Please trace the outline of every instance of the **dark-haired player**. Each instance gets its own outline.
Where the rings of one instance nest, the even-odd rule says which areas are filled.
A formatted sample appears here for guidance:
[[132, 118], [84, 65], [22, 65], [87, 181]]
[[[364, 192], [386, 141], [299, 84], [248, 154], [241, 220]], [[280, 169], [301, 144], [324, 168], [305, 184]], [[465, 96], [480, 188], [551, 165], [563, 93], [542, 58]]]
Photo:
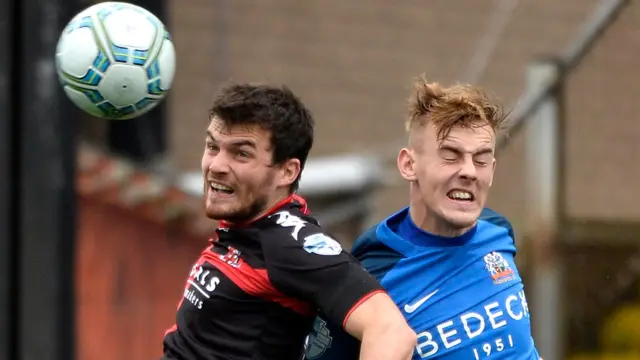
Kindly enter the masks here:
[[408, 360], [417, 339], [395, 305], [373, 277], [366, 272], [331, 236], [325, 234], [309, 213], [304, 199], [294, 194], [313, 141], [314, 121], [309, 111], [289, 89], [260, 85], [229, 85], [218, 94], [211, 109], [202, 161], [206, 215], [220, 221], [215, 236], [192, 267], [177, 312], [176, 325], [167, 331], [164, 341], [164, 359], [189, 360], [298, 360], [304, 356], [304, 339], [311, 329], [317, 311], [321, 310], [326, 317], [363, 342], [360, 359]]
[[[409, 205], [366, 232], [354, 244], [352, 252], [371, 273], [375, 275], [401, 310], [418, 337], [413, 359], [478, 360], [482, 359], [539, 360], [531, 333], [530, 316], [522, 282], [514, 261], [516, 250], [513, 231], [507, 219], [484, 207], [493, 179], [496, 162], [494, 155], [497, 135], [504, 125], [499, 108], [477, 87], [459, 85], [447, 88], [419, 79], [409, 103], [407, 126], [409, 137], [408, 146], [399, 152], [397, 163], [401, 175], [409, 184]], [[318, 319], [307, 349], [307, 359], [338, 360], [356, 360], [360, 342], [334, 326], [331, 317]]]

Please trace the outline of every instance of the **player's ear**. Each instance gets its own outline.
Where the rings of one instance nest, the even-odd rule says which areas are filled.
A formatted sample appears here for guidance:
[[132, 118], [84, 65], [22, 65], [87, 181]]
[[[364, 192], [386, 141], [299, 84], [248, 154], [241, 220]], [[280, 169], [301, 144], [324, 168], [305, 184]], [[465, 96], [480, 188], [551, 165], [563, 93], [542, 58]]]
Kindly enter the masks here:
[[294, 183], [300, 173], [301, 169], [301, 164], [299, 159], [292, 158], [285, 161], [281, 166], [280, 172], [279, 187], [286, 187]]
[[415, 162], [414, 158], [415, 154], [413, 150], [406, 148], [400, 150], [397, 160], [398, 169], [401, 175], [405, 180], [410, 181], [414, 181], [417, 179], [416, 176]]
[[497, 159], [493, 158], [492, 163], [492, 170], [491, 179], [489, 185], [489, 187], [491, 187], [493, 182], [494, 177], [496, 168], [496, 160]]

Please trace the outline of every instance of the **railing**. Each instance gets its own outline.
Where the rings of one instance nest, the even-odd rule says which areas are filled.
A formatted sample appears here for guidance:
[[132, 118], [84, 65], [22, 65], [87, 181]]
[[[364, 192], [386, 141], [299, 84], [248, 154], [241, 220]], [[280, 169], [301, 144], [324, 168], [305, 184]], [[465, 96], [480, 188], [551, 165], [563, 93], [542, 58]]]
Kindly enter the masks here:
[[[563, 86], [567, 78], [622, 11], [630, 0], [602, 0], [565, 52], [554, 58], [534, 62], [527, 73], [527, 89], [511, 115], [510, 136], [526, 128], [525, 141], [526, 186], [524, 190], [527, 195], [527, 221], [525, 232], [530, 244], [532, 305], [534, 337], [539, 351], [545, 360], [559, 360], [564, 357], [563, 344], [563, 284], [562, 261], [559, 257], [562, 226], [566, 221], [566, 208], [563, 195], [565, 160], [561, 145], [564, 140]], [[508, 145], [510, 137], [499, 138], [498, 147], [503, 148]]]
[[[559, 58], [559, 60], [563, 74], [556, 79], [540, 85], [528, 90], [521, 96], [519, 101], [511, 116], [510, 121], [511, 127], [509, 133], [512, 135], [520, 131], [527, 119], [541, 104], [557, 85], [560, 77], [569, 75], [573, 69], [577, 67], [585, 56], [607, 28], [612, 24], [630, 0], [603, 0], [597, 6], [592, 15], [585, 23], [574, 39]], [[510, 137], [505, 136], [498, 140], [498, 148], [504, 148], [509, 142]]]

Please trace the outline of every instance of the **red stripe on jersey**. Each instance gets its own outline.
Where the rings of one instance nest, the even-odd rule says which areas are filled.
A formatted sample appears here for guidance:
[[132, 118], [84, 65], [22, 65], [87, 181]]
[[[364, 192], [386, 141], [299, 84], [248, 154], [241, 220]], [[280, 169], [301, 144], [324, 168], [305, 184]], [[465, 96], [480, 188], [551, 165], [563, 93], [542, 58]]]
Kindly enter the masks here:
[[[177, 324], [174, 324], [174, 325], [165, 331], [165, 337], [167, 336], [166, 335], [177, 330]], [[204, 263], [205, 259], [201, 258], [199, 258], [194, 266], [200, 266]], [[182, 295], [177, 305], [177, 309], [179, 310], [183, 302], [184, 298]], [[185, 290], [189, 289], [190, 283], [187, 281], [185, 286]], [[188, 280], [190, 279], [193, 274], [193, 267], [192, 269], [187, 280]]]
[[177, 330], [177, 326], [175, 323], [172, 327], [166, 330], [164, 335], [165, 337], [169, 334], [176, 331]]
[[269, 301], [275, 302], [300, 314], [305, 316], [309, 316], [313, 315], [315, 311], [311, 305], [300, 300], [289, 297], [283, 294], [274, 287], [269, 280], [267, 271], [264, 269], [255, 269], [245, 262], [240, 259], [240, 266], [232, 266], [221, 259], [219, 255], [208, 249], [203, 252], [202, 257], [211, 263], [241, 289], [248, 294], [253, 296], [262, 298]]
[[347, 313], [343, 321], [342, 325], [343, 329], [345, 327], [348, 320], [352, 313], [361, 305], [373, 296], [379, 293], [385, 293], [385, 291], [380, 289], [371, 292], [365, 295], [359, 300], [355, 303]]

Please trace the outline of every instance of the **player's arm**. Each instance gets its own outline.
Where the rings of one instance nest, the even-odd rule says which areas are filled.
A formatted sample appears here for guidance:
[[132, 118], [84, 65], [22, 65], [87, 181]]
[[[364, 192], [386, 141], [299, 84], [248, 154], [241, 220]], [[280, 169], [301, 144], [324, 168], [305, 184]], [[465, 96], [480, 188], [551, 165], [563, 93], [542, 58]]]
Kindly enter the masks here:
[[270, 279], [275, 286], [288, 295], [316, 304], [325, 315], [327, 322], [340, 325], [350, 334], [361, 341], [361, 360], [381, 359], [392, 360], [406, 360], [411, 358], [417, 338], [394, 303], [384, 291], [377, 280], [372, 276], [349, 254], [342, 249], [336, 241], [313, 226], [306, 226], [297, 233], [297, 239], [286, 232], [277, 240], [263, 245]]
[[[360, 351], [360, 341], [347, 333], [341, 326], [325, 321], [326, 317], [324, 314], [320, 314], [316, 320], [314, 328], [309, 337], [307, 349], [307, 359], [312, 360], [354, 360], [358, 359]], [[375, 235], [377, 227], [373, 227], [362, 234], [355, 242], [351, 253], [362, 265], [370, 274], [380, 281], [395, 265], [403, 256], [403, 255], [392, 250], [385, 246], [381, 246]]]
[[360, 351], [360, 359], [411, 359], [416, 342], [417, 336], [409, 326], [395, 304], [387, 294], [380, 292], [372, 296], [356, 307], [346, 320], [344, 326], [348, 333], [361, 340]]

